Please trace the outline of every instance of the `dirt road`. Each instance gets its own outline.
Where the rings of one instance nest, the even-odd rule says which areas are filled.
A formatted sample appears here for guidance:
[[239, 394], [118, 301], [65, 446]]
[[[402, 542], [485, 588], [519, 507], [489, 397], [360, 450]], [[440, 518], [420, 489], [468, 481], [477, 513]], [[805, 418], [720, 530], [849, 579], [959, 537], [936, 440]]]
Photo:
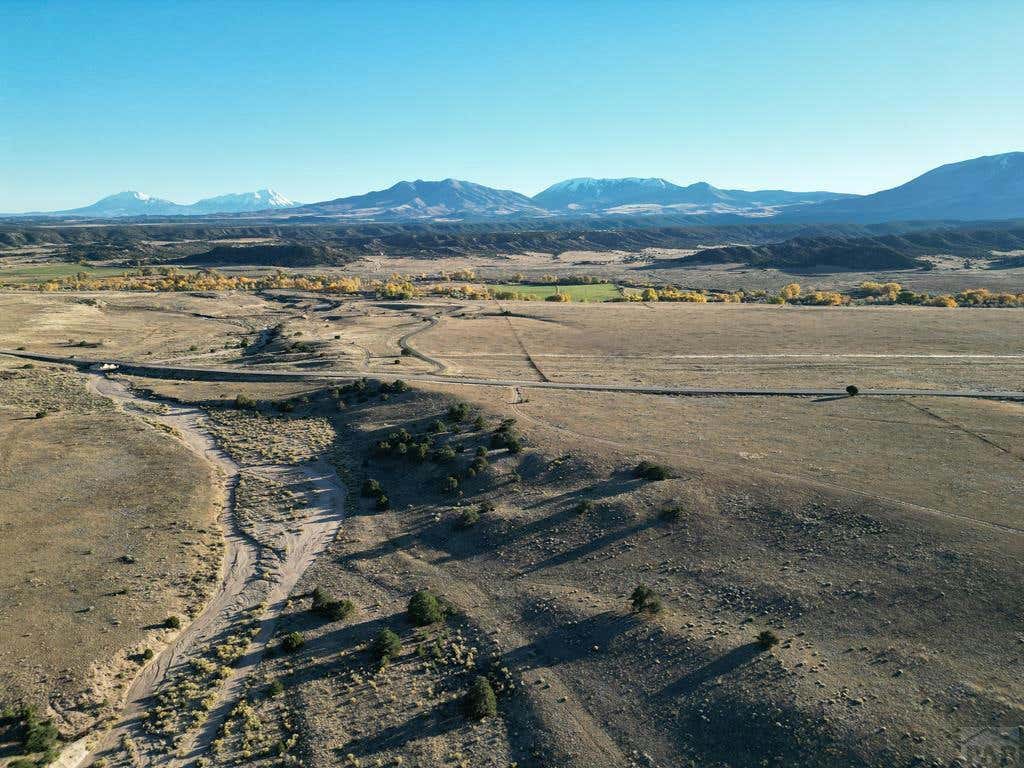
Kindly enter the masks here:
[[[243, 532], [234, 517], [234, 489], [241, 467], [215, 445], [200, 409], [178, 405], [166, 405], [162, 412], [155, 412], [151, 403], [137, 396], [119, 382], [96, 374], [90, 376], [89, 388], [129, 411], [143, 411], [145, 418], [170, 428], [191, 450], [218, 468], [224, 503], [220, 517], [225, 539], [225, 552], [221, 578], [207, 606], [154, 660], [144, 667], [127, 692], [124, 708], [116, 724], [101, 738], [95, 747], [74, 761], [64, 761], [65, 766], [86, 766], [106, 751], [116, 749], [124, 735], [130, 736], [138, 750], [135, 765], [178, 765], [184, 759], [168, 753], [140, 727], [150, 700], [169, 680], [185, 669], [197, 652], [230, 631], [250, 611], [263, 603], [267, 606], [259, 619], [259, 633], [253, 638], [245, 654], [219, 689], [218, 702], [198, 732], [186, 734], [177, 754], [197, 754], [205, 749], [240, 693], [245, 678], [258, 661], [275, 632], [277, 619], [298, 579], [335, 536], [343, 516], [345, 491], [332, 468], [324, 463], [307, 464], [297, 467], [313, 490], [302, 515], [273, 549], [261, 543], [258, 529], [250, 535]], [[79, 755], [83, 749], [76, 745], [74, 755]]]

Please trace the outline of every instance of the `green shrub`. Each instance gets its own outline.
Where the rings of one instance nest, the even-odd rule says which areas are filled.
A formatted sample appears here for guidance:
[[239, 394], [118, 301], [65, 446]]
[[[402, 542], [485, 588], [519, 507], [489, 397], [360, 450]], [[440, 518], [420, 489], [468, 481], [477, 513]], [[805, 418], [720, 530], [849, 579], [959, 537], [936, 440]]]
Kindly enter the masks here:
[[430, 426], [430, 431], [434, 433], [440, 433], [445, 431], [445, 427], [444, 423], [440, 420], [435, 420]]
[[459, 482], [457, 477], [453, 475], [450, 475], [443, 480], [442, 479], [441, 488], [444, 493], [453, 493], [457, 492], [459, 486]]
[[475, 450], [475, 456], [479, 458], [486, 458], [488, 452], [485, 446], [478, 446]]
[[478, 430], [482, 430], [486, 428], [486, 421], [482, 415], [478, 415], [473, 421], [473, 425], [474, 429]]
[[437, 597], [428, 591], [422, 590], [415, 593], [410, 600], [407, 607], [407, 614], [410, 621], [416, 626], [425, 626], [439, 622], [443, 619], [443, 612]]
[[662, 611], [662, 604], [660, 598], [655, 592], [644, 584], [640, 584], [633, 591], [631, 597], [631, 603], [633, 611], [637, 613], [644, 612], [653, 614]]
[[475, 509], [470, 508], [463, 511], [460, 516], [458, 522], [458, 527], [462, 529], [467, 529], [472, 527], [479, 523], [481, 516], [479, 512]]
[[36, 419], [40, 419], [45, 418], [48, 414], [49, 413], [45, 410], [41, 410], [36, 412], [34, 416], [35, 416]]
[[326, 618], [330, 621], [340, 621], [345, 619], [353, 613], [355, 608], [354, 604], [351, 600], [345, 599], [338, 600], [329, 595], [325, 590], [318, 586], [314, 591], [310, 610], [320, 616]]
[[635, 469], [636, 476], [640, 478], [652, 481], [659, 481], [667, 479], [672, 475], [667, 467], [644, 460], [639, 463]]
[[305, 643], [305, 639], [303, 634], [297, 631], [294, 631], [282, 637], [281, 646], [283, 650], [290, 653], [297, 651], [303, 647]]
[[240, 409], [255, 409], [257, 405], [256, 401], [252, 397], [239, 393], [235, 399], [235, 408]]
[[761, 648], [766, 650], [778, 644], [780, 640], [776, 633], [767, 629], [760, 632], [757, 637], [757, 643]]
[[23, 743], [23, 747], [26, 753], [50, 753], [55, 749], [59, 736], [57, 729], [50, 720], [39, 720], [34, 713], [30, 712], [27, 718], [26, 732]]
[[678, 506], [671, 507], [667, 507], [661, 511], [659, 517], [666, 522], [676, 522], [681, 519], [684, 511], [682, 507]]
[[855, 385], [848, 385], [845, 390], [849, 396], [856, 396], [859, 392], [859, 388]]
[[584, 499], [579, 501], [574, 508], [575, 513], [580, 514], [584, 514], [589, 512], [593, 509], [594, 505], [593, 501], [589, 499]]
[[277, 697], [283, 694], [285, 690], [285, 687], [283, 683], [280, 679], [275, 679], [269, 683], [267, 692], [269, 697]]
[[147, 648], [142, 652], [142, 657], [143, 661], [148, 661], [154, 658], [155, 654], [154, 650], [151, 648]]
[[390, 501], [387, 495], [382, 493], [376, 497], [376, 508], [381, 511], [384, 511], [390, 508]]
[[465, 403], [458, 403], [449, 407], [446, 416], [449, 421], [455, 423], [463, 421], [468, 414], [469, 406]]
[[371, 645], [371, 651], [377, 660], [381, 662], [385, 662], [396, 656], [401, 652], [402, 648], [400, 639], [396, 633], [389, 629], [382, 629], [374, 639]]
[[177, 616], [169, 616], [164, 622], [164, 627], [171, 629], [181, 629], [181, 619]]
[[373, 497], [377, 495], [382, 491], [382, 487], [379, 481], [375, 479], [366, 479], [362, 485], [361, 492], [364, 497]]
[[468, 716], [473, 719], [478, 720], [497, 715], [497, 702], [495, 694], [490, 682], [486, 677], [480, 675], [475, 678], [468, 691], [465, 700], [465, 708]]
[[456, 451], [450, 446], [444, 446], [434, 452], [434, 460], [438, 462], [442, 462], [446, 463], [452, 461], [456, 458]]

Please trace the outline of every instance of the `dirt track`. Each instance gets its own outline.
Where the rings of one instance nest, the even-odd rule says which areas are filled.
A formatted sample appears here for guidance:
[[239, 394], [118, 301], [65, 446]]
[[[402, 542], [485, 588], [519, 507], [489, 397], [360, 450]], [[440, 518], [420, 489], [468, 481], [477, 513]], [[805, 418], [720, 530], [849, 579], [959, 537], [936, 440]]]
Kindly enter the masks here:
[[[343, 518], [345, 492], [332, 468], [322, 463], [297, 466], [314, 490], [313, 501], [304, 511], [304, 517], [289, 530], [280, 548], [271, 549], [241, 531], [233, 515], [234, 488], [241, 467], [215, 445], [199, 409], [171, 404], [162, 414], [146, 409], [146, 418], [170, 428], [193, 451], [220, 469], [224, 503], [221, 518], [225, 539], [225, 556], [220, 582], [205, 609], [140, 673], [128, 690], [121, 717], [92, 750], [84, 753], [77, 743], [68, 750], [75, 759], [62, 761], [63, 766], [86, 766], [102, 752], [115, 748], [124, 733], [131, 735], [139, 749], [137, 765], [172, 765], [182, 763], [146, 737], [141, 725], [150, 698], [177, 673], [183, 670], [197, 650], [228, 631], [245, 613], [263, 602], [268, 605], [260, 619], [259, 632], [252, 640], [247, 651], [220, 688], [219, 701], [202, 728], [186, 738], [184, 753], [197, 753], [206, 748], [239, 693], [246, 674], [254, 667], [276, 631], [276, 621], [295, 584], [320, 552], [332, 541]], [[89, 388], [125, 408], [134, 409], [144, 401], [119, 382], [94, 374], [89, 380]]]
[[[459, 385], [494, 386], [681, 396], [772, 396], [795, 397], [846, 397], [846, 390], [830, 388], [708, 388], [602, 384], [460, 377], [425, 374], [373, 374], [378, 379], [428, 382]], [[58, 356], [0, 349], [0, 354], [48, 362], [74, 365], [85, 368], [101, 363], [111, 363], [124, 373], [156, 378], [261, 382], [266, 381], [288, 381], [331, 382], [350, 380], [359, 376], [360, 372], [322, 371], [314, 373], [295, 371], [275, 371], [246, 368], [223, 368], [153, 365], [114, 360], [105, 361]], [[927, 389], [888, 388], [884, 389], [861, 389], [860, 396], [949, 397], [1007, 400], [1024, 400], [1024, 390]]]

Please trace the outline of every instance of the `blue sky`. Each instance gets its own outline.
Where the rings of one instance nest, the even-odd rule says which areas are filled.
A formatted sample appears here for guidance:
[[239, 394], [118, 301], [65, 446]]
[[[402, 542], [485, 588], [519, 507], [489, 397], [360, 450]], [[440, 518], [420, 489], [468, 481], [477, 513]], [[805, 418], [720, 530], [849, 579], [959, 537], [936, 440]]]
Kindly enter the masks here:
[[1, 0], [4, 29], [0, 55], [0, 212], [77, 206], [127, 188], [179, 201], [268, 186], [304, 203], [382, 188], [400, 179], [457, 177], [532, 194], [553, 182], [573, 176], [662, 176], [678, 183], [705, 180], [722, 187], [811, 189], [868, 192], [898, 184], [938, 164], [1024, 148], [1024, 67], [1021, 56], [1024, 2], [739, 2], [386, 2], [61, 2]]

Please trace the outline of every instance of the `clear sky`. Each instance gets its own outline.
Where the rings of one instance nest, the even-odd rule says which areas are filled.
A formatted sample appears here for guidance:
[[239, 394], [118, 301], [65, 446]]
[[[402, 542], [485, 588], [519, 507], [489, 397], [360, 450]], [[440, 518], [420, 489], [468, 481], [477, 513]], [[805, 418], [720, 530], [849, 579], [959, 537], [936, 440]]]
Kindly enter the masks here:
[[939, 164], [1024, 148], [1024, 2], [863, 1], [659, 2], [301, 2], [139, 2], [0, 0], [0, 211], [46, 210], [87, 204], [109, 193], [131, 188], [186, 204], [205, 196], [269, 186], [294, 199], [310, 202], [383, 188], [400, 179], [456, 177], [531, 194], [556, 181], [575, 176], [661, 176], [682, 184], [705, 180], [722, 187], [868, 192], [895, 185]]

